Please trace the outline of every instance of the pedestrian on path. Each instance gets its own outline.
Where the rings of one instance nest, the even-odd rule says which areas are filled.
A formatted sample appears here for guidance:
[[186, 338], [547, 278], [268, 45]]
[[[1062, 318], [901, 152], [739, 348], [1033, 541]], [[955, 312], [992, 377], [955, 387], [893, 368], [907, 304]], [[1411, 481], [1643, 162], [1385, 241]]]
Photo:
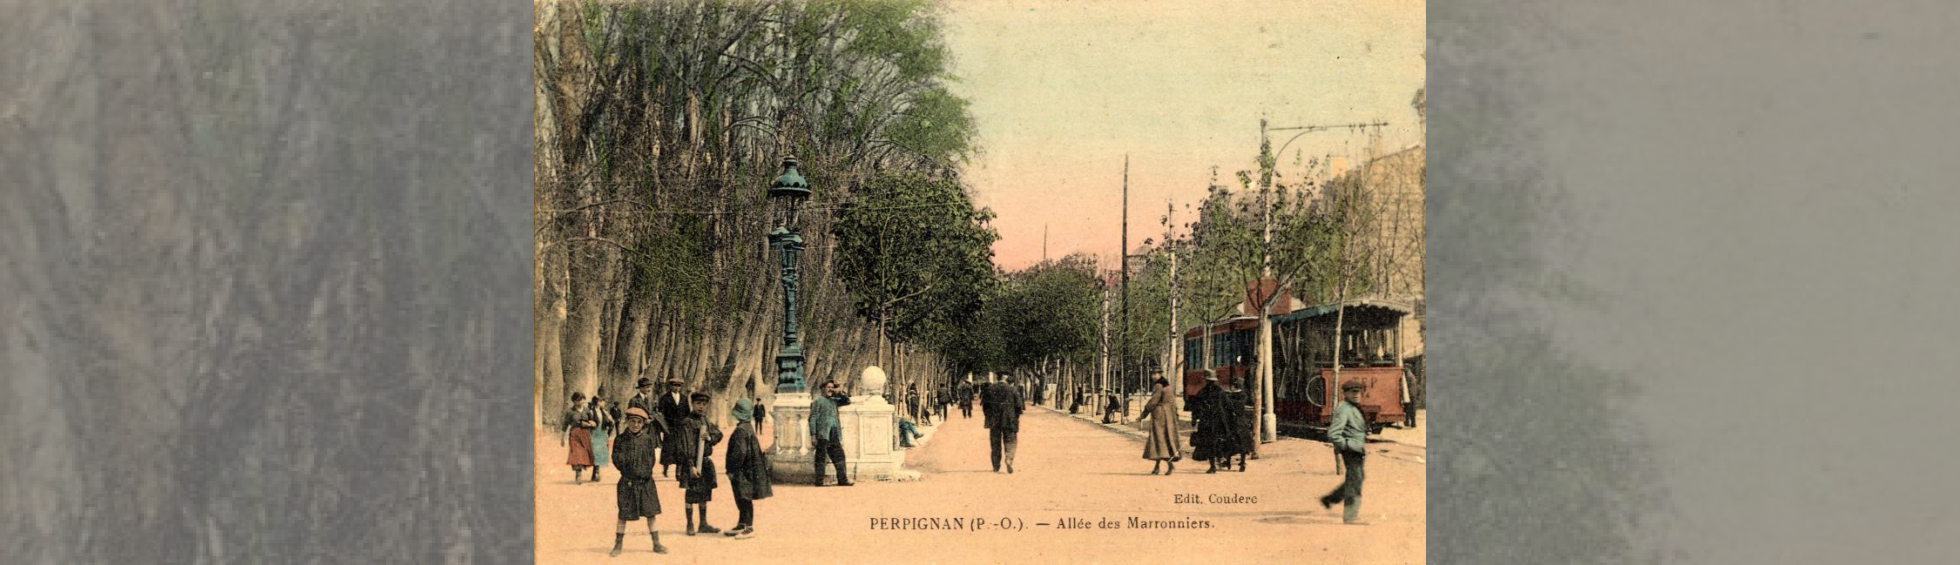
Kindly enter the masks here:
[[[582, 392], [574, 392], [571, 398], [572, 402], [564, 417], [564, 429], [568, 446], [568, 457], [567, 462], [574, 470], [574, 484], [579, 483], [585, 468], [594, 466], [594, 455], [592, 445], [592, 431], [598, 424], [597, 417], [592, 407], [588, 405]], [[597, 469], [594, 467], [596, 481]]]
[[1227, 440], [1222, 445], [1221, 454], [1224, 461], [1223, 467], [1229, 470], [1232, 456], [1238, 456], [1238, 471], [1247, 472], [1247, 459], [1255, 448], [1255, 440], [1253, 432], [1254, 420], [1249, 417], [1250, 400], [1246, 390], [1236, 381], [1223, 388], [1223, 412]]
[[936, 397], [937, 401], [938, 418], [942, 423], [949, 418], [950, 408], [954, 399], [952, 387], [946, 384], [941, 384], [938, 388]]
[[1233, 419], [1227, 409], [1224, 391], [1214, 371], [1206, 369], [1204, 387], [1190, 399], [1193, 416], [1198, 426], [1191, 437], [1193, 460], [1206, 461], [1210, 464], [1206, 473], [1217, 473], [1219, 460], [1227, 458], [1228, 447], [1231, 442], [1230, 431]]
[[658, 409], [667, 433], [663, 439], [661, 453], [662, 477], [668, 476], [672, 466], [680, 463], [679, 453], [684, 449], [678, 444], [679, 440], [676, 434], [691, 413], [690, 404], [685, 390], [686, 382], [677, 376], [667, 381], [667, 392], [658, 399]]
[[617, 422], [611, 406], [603, 391], [593, 397], [593, 412], [599, 423], [591, 432], [591, 443], [593, 454], [593, 471], [591, 480], [598, 483], [601, 479], [601, 470], [609, 465], [608, 456], [610, 448], [609, 438], [617, 433]]
[[960, 383], [957, 392], [957, 402], [962, 413], [964, 419], [970, 419], [972, 416], [972, 404], [975, 394], [974, 388], [970, 376], [967, 381]]
[[1004, 462], [1007, 473], [1012, 474], [1014, 457], [1017, 446], [1019, 419], [1024, 408], [1023, 397], [1011, 374], [1002, 375], [1002, 381], [987, 387], [982, 399], [983, 405], [984, 426], [989, 430], [991, 457], [995, 473], [999, 472]]
[[837, 486], [854, 486], [846, 473], [845, 453], [841, 445], [841, 427], [838, 415], [839, 407], [850, 405], [850, 398], [842, 393], [841, 387], [832, 379], [824, 382], [821, 393], [811, 404], [811, 410], [808, 419], [814, 450], [813, 462], [815, 467], [814, 486], [823, 487], [826, 456], [834, 463], [837, 477]]
[[1346, 470], [1343, 482], [1332, 491], [1320, 499], [1323, 508], [1330, 508], [1337, 501], [1344, 505], [1343, 520], [1345, 524], [1362, 525], [1366, 524], [1359, 519], [1359, 508], [1364, 477], [1365, 441], [1368, 428], [1358, 403], [1364, 385], [1359, 380], [1350, 380], [1340, 385], [1343, 401], [1335, 409], [1327, 434], [1328, 439], [1339, 456]]
[[652, 539], [654, 553], [664, 554], [668, 552], [661, 543], [654, 524], [655, 518], [661, 511], [657, 493], [652, 483], [652, 474], [655, 463], [655, 452], [659, 435], [652, 427], [650, 415], [638, 406], [626, 409], [626, 428], [615, 441], [613, 463], [622, 476], [616, 487], [616, 498], [618, 509], [615, 542], [609, 555], [617, 556], [621, 553], [626, 523], [644, 517], [647, 521], [647, 530]]
[[[723, 434], [717, 425], [706, 418], [710, 395], [704, 392], [696, 392], [690, 395], [690, 411], [677, 434], [679, 450], [676, 476], [685, 492], [684, 515], [687, 519], [686, 535], [718, 533], [722, 531], [709, 524], [707, 508], [718, 482], [712, 459], [713, 446], [721, 441]], [[697, 511], [699, 516], [698, 526], [694, 516]]]
[[729, 440], [724, 466], [730, 478], [731, 491], [738, 509], [738, 522], [724, 534], [729, 537], [752, 536], [755, 520], [753, 501], [768, 498], [773, 495], [772, 483], [766, 454], [761, 448], [754, 427], [760, 420], [761, 405], [752, 405], [748, 398], [738, 399], [731, 411], [731, 417], [737, 422]]
[[1177, 411], [1169, 381], [1158, 375], [1154, 382], [1156, 386], [1155, 393], [1142, 409], [1142, 415], [1151, 419], [1144, 451], [1143, 458], [1154, 461], [1152, 475], [1159, 474], [1159, 467], [1168, 464], [1168, 469], [1163, 474], [1167, 475], [1175, 472], [1175, 463], [1182, 458], [1177, 434], [1178, 424]]

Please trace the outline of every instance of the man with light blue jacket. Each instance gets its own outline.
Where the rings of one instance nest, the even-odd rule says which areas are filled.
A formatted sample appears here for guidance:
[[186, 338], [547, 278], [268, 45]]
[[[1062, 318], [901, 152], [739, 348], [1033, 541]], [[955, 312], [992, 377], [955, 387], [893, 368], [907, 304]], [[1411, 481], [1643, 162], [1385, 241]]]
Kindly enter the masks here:
[[1365, 442], [1368, 431], [1368, 425], [1358, 405], [1360, 395], [1364, 385], [1356, 379], [1340, 384], [1342, 401], [1335, 409], [1326, 434], [1346, 469], [1345, 478], [1341, 485], [1320, 499], [1323, 508], [1330, 508], [1336, 501], [1344, 504], [1343, 520], [1345, 524], [1366, 525], [1359, 518], [1359, 504], [1364, 476]]

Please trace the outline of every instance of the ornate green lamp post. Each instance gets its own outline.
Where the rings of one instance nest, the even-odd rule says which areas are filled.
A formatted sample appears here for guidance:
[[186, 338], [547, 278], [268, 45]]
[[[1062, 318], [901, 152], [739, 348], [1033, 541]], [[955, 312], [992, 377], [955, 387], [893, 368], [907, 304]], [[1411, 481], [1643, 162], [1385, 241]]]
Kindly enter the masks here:
[[773, 181], [768, 192], [769, 200], [780, 203], [779, 226], [768, 234], [769, 244], [779, 255], [784, 294], [785, 315], [783, 329], [783, 346], [776, 357], [778, 372], [776, 390], [777, 394], [806, 392], [807, 388], [804, 377], [804, 355], [798, 339], [796, 299], [798, 282], [797, 267], [798, 256], [803, 249], [803, 242], [796, 228], [797, 212], [803, 202], [812, 194], [807, 180], [797, 172], [798, 161], [792, 157], [783, 159], [784, 173]]

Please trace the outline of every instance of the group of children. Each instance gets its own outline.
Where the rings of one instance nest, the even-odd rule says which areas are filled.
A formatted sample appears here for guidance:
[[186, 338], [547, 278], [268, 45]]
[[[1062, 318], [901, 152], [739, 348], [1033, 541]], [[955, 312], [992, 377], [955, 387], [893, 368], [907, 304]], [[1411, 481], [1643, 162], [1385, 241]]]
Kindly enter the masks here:
[[622, 553], [626, 523], [645, 517], [655, 553], [667, 553], [654, 528], [654, 519], [662, 510], [653, 482], [657, 448], [666, 444], [679, 483], [684, 491], [684, 514], [687, 519], [686, 535], [723, 533], [727, 537], [745, 538], [753, 535], [754, 513], [753, 502], [773, 495], [766, 455], [762, 449], [754, 426], [765, 417], [762, 407], [745, 398], [737, 400], [729, 414], [736, 424], [724, 454], [724, 465], [739, 514], [737, 523], [725, 532], [708, 523], [708, 505], [720, 483], [712, 459], [714, 447], [724, 439], [722, 429], [706, 416], [711, 395], [697, 391], [690, 396], [691, 413], [673, 427], [636, 405], [624, 411], [625, 428], [613, 441], [611, 460], [622, 476], [617, 484], [618, 521], [611, 556]]

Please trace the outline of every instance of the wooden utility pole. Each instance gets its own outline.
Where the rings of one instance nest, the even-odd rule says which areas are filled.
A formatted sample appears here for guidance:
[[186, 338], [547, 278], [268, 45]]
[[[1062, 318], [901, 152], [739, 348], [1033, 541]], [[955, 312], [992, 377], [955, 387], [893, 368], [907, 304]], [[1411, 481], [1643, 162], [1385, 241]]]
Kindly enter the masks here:
[[[1127, 295], [1129, 280], [1128, 266], [1129, 262], [1127, 231], [1128, 215], [1128, 196], [1127, 183], [1129, 164], [1129, 159], [1126, 153], [1123, 174], [1122, 195], [1122, 248], [1119, 257], [1119, 264], [1121, 283], [1122, 316], [1121, 331], [1117, 345], [1120, 371], [1124, 388], [1129, 387], [1131, 375], [1130, 359], [1127, 351], [1129, 332], [1129, 312]], [[1127, 414], [1127, 400], [1124, 405]]]

